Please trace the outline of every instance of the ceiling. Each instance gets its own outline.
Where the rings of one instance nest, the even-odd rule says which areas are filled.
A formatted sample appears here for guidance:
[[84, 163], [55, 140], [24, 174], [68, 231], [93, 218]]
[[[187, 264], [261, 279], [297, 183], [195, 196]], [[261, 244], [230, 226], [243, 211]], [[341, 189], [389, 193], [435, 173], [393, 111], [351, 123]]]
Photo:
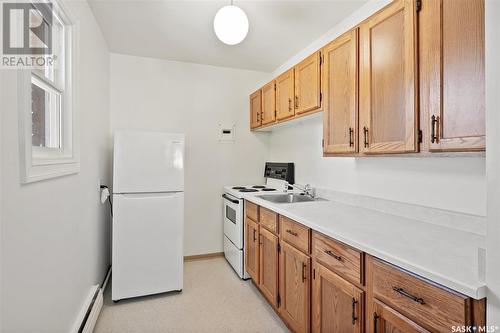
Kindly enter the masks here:
[[132, 1], [110, 0], [90, 0], [90, 6], [102, 30], [111, 52], [164, 59], [270, 72], [318, 38], [355, 10], [363, 5], [368, 0], [290, 1], [255, 1], [235, 0], [234, 4], [242, 8], [248, 15], [250, 26], [248, 36], [241, 44], [234, 46], [225, 45], [217, 39], [213, 30], [213, 19], [219, 8], [230, 3], [230, 1], [190, 1], [152, 0]]

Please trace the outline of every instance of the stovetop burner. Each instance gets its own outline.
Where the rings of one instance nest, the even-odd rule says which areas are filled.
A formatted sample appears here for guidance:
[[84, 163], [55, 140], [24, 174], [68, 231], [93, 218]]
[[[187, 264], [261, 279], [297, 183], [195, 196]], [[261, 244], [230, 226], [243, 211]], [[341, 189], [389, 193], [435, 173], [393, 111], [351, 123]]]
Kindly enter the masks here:
[[276, 189], [272, 188], [262, 188], [261, 191], [276, 191]]
[[252, 188], [257, 189], [263, 189], [266, 187], [262, 185], [255, 185], [253, 186], [252, 187]]
[[234, 186], [236, 187], [232, 187], [232, 189], [239, 190], [245, 189], [245, 187], [241, 186]]
[[257, 189], [243, 188], [244, 189], [240, 189], [239, 192], [258, 192], [258, 191]]

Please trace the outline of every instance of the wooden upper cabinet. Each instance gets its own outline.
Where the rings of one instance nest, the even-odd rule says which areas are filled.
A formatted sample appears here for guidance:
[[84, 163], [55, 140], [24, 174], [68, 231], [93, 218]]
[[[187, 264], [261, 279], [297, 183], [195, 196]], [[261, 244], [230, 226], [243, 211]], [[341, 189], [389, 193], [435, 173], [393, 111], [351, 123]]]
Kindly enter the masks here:
[[383, 303], [373, 299], [372, 303], [372, 307], [374, 311], [372, 315], [373, 317], [368, 319], [373, 320], [373, 326], [374, 324], [373, 332], [382, 333], [430, 333], [430, 332], [417, 324]]
[[362, 24], [360, 28], [360, 123], [359, 128], [360, 152], [365, 153], [402, 153], [418, 151], [418, 135], [416, 61], [416, 11], [415, 0], [396, 0]]
[[245, 268], [247, 272], [250, 276], [255, 282], [257, 285], [259, 282], [259, 244], [258, 240], [259, 234], [259, 229], [258, 224], [247, 217], [245, 220], [246, 225], [245, 228]]
[[420, 33], [420, 64], [421, 108], [424, 114], [423, 125], [426, 132], [424, 143], [429, 151], [476, 151], [485, 149], [485, 0], [423, 0], [419, 21]]
[[321, 108], [321, 100], [320, 96], [321, 92], [320, 76], [320, 52], [316, 52], [305, 59], [297, 65], [295, 67], [295, 113], [298, 114], [309, 112]]
[[352, 332], [359, 333], [363, 331], [363, 322], [364, 306], [363, 291], [340, 277], [322, 265], [314, 263], [313, 268], [312, 295], [312, 333], [319, 333], [340, 332], [345, 333]]
[[323, 118], [324, 130], [324, 153], [352, 153], [358, 151], [358, 29], [354, 29], [338, 38], [326, 46], [322, 51], [324, 62], [322, 65], [322, 82], [324, 97], [324, 114]]
[[277, 119], [280, 120], [286, 119], [295, 116], [294, 89], [294, 69], [291, 69], [286, 72], [282, 74], [275, 80], [276, 84], [276, 103]]
[[281, 242], [280, 263], [280, 313], [293, 332], [300, 333], [309, 332], [310, 306], [310, 265], [311, 259], [306, 255], [285, 242]]
[[278, 237], [261, 227], [259, 236], [260, 252], [260, 282], [259, 286], [261, 291], [272, 305], [277, 309], [278, 281], [279, 277], [278, 272]]
[[250, 125], [251, 129], [257, 128], [257, 127], [261, 126], [261, 115], [262, 103], [261, 90], [259, 90], [250, 95]]
[[261, 121], [262, 125], [270, 124], [276, 120], [276, 106], [275, 89], [275, 85], [274, 80], [270, 82], [261, 88], [262, 96], [262, 106]]

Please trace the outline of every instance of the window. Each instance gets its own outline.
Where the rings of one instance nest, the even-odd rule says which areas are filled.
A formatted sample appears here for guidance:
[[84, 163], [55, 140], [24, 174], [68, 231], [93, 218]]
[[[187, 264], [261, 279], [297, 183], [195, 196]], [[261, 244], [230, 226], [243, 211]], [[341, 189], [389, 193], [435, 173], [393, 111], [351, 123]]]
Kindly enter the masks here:
[[32, 76], [31, 87], [31, 94], [32, 134], [32, 146], [38, 148], [61, 149], [61, 100], [62, 92], [56, 89], [51, 85], [47, 84], [35, 76]]
[[[33, 3], [33, 14], [29, 16], [30, 24], [39, 27], [39, 35], [44, 41], [49, 34], [52, 42], [52, 54], [46, 57], [43, 65], [21, 71], [19, 78], [20, 86], [20, 110], [21, 114], [20, 131], [23, 153], [22, 182], [28, 183], [78, 172], [79, 168], [76, 140], [74, 100], [74, 68], [73, 64], [74, 44], [74, 27], [64, 12], [60, 4], [53, 2], [53, 10], [51, 23], [44, 19], [37, 7], [37, 3]], [[40, 38], [34, 34], [30, 34], [30, 45], [36, 45]]]

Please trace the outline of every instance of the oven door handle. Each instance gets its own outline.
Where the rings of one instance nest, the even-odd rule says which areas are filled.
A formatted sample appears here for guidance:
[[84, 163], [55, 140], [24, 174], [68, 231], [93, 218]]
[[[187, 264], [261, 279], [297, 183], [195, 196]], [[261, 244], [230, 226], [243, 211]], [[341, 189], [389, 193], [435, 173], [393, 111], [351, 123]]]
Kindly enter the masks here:
[[235, 200], [229, 197], [225, 194], [222, 194], [222, 197], [227, 200], [233, 203], [238, 204], [239, 204], [239, 201], [237, 200]]

